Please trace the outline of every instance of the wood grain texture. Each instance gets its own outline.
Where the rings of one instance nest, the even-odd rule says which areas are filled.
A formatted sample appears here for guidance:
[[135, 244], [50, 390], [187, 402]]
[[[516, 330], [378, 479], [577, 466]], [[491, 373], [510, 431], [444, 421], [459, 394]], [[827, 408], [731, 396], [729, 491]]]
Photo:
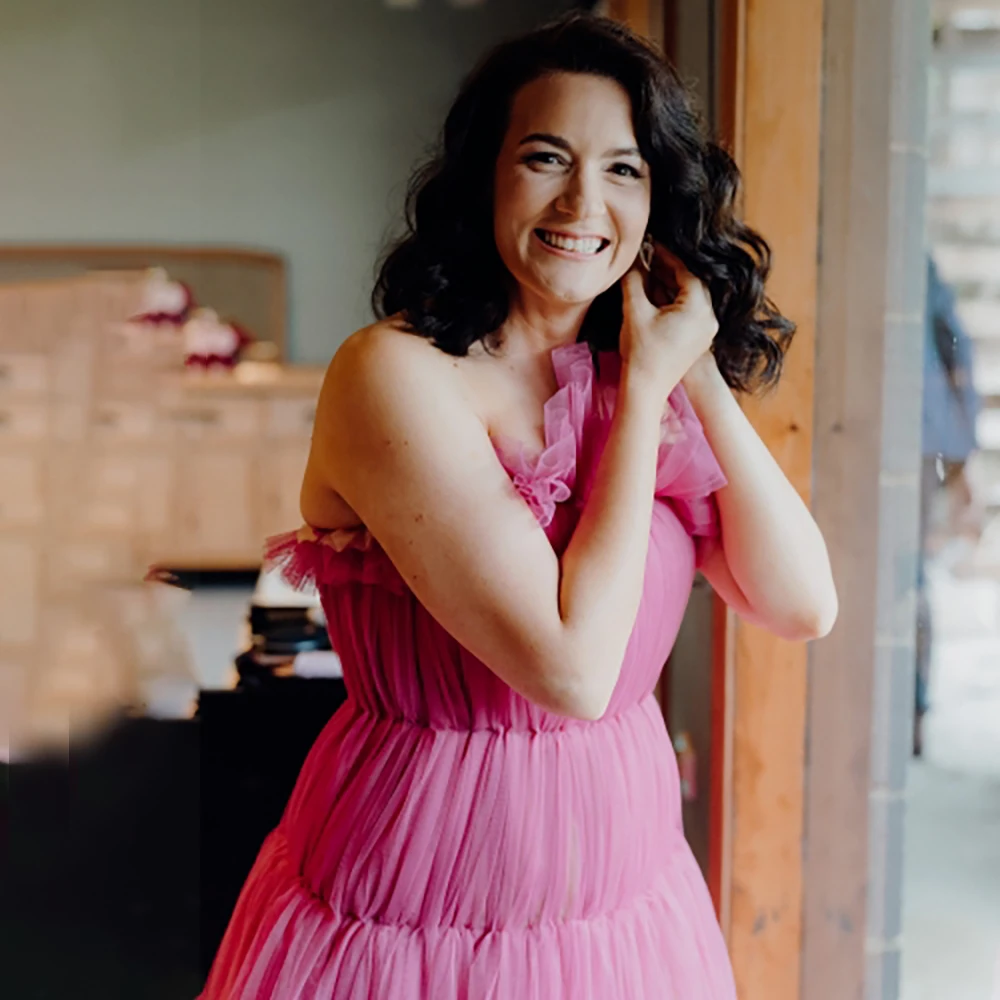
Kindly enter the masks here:
[[662, 43], [662, 13], [659, 0], [608, 0], [607, 7], [608, 15], [627, 24], [633, 31], [658, 43]]
[[673, 63], [677, 61], [677, 35], [680, 0], [662, 0], [661, 4], [662, 18], [662, 36], [661, 40], [663, 52], [667, 59]]
[[[711, 752], [710, 817], [708, 882], [724, 934], [730, 941], [732, 926], [733, 854], [734, 813], [733, 798], [733, 760], [735, 727], [736, 619], [728, 611], [723, 601], [717, 598], [714, 618], [712, 703], [713, 719], [713, 738]], [[746, 0], [718, 0], [719, 30], [719, 59], [718, 138], [740, 164], [743, 154], [746, 53]]]
[[[730, 133], [724, 137], [737, 157], [745, 178], [744, 218], [769, 239], [775, 259], [769, 294], [799, 326], [780, 388], [762, 400], [746, 400], [745, 409], [763, 439], [802, 496], [809, 499], [812, 464], [812, 429], [817, 269], [822, 11], [822, 0], [729, 0], [725, 9], [722, 80], [725, 87], [722, 119]], [[719, 842], [731, 853], [717, 862], [720, 871], [730, 871], [723, 913], [741, 1000], [792, 1000], [799, 995], [802, 922], [802, 854], [807, 663], [806, 646], [781, 640], [738, 621], [728, 629], [722, 675], [731, 678], [732, 770], [729, 779], [730, 800], [718, 803], [730, 830]], [[715, 786], [725, 791], [725, 775]]]

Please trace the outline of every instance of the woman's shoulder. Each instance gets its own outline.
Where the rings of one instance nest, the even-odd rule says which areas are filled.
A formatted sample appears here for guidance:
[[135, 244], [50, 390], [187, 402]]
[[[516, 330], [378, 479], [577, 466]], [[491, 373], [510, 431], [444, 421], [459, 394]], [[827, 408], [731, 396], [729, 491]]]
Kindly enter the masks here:
[[361, 448], [369, 454], [380, 453], [387, 441], [408, 439], [434, 418], [435, 404], [448, 394], [449, 372], [448, 357], [396, 317], [369, 325], [350, 335], [337, 351], [328, 368], [317, 407], [310, 452], [301, 494], [303, 514], [309, 524], [330, 527], [356, 526], [360, 520], [335, 486], [343, 478], [345, 457]]
[[[462, 358], [455, 357], [438, 348], [430, 339], [416, 332], [399, 317], [391, 317], [360, 329], [347, 338], [337, 351], [329, 366], [321, 395], [318, 417], [335, 412], [342, 417], [363, 411], [370, 416], [373, 409], [400, 411], [434, 409], [429, 404], [435, 400], [471, 404]], [[475, 411], [475, 406], [470, 406], [470, 417]]]
[[415, 364], [425, 367], [432, 366], [446, 356], [426, 338], [409, 327], [401, 317], [394, 316], [376, 322], [360, 329], [349, 336], [338, 349], [329, 366], [328, 378], [343, 375], [374, 375], [395, 373], [399, 366], [407, 367]]

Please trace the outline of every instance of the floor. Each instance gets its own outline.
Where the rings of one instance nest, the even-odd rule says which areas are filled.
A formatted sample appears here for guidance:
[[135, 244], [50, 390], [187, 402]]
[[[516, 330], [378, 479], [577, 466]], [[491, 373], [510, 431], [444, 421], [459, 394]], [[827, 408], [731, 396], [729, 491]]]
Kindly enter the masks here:
[[993, 579], [956, 579], [939, 566], [932, 575], [936, 636], [931, 692], [932, 709], [927, 719], [925, 758], [910, 765], [905, 852], [902, 1000], [1000, 1000], [1000, 583]]

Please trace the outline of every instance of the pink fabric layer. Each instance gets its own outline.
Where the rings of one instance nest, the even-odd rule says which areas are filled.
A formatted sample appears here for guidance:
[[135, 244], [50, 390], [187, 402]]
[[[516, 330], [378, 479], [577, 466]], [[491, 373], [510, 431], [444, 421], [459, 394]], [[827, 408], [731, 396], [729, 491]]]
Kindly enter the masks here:
[[[450, 637], [417, 601], [367, 531], [323, 533], [309, 528], [272, 540], [268, 551], [292, 583], [318, 585], [332, 641], [342, 660], [349, 700], [330, 722], [310, 753], [280, 824], [265, 843], [241, 896], [202, 997], [206, 1000], [340, 1000], [733, 1000], [734, 990], [725, 948], [701, 874], [683, 838], [677, 763], [652, 689], [677, 634], [694, 576], [697, 548], [718, 535], [712, 492], [726, 482], [682, 390], [675, 392], [664, 425], [643, 597], [610, 707], [604, 719], [589, 724], [548, 714], [515, 693]], [[497, 442], [497, 454], [558, 551], [567, 542], [590, 488], [613, 412], [618, 363], [603, 355], [596, 372], [585, 344], [553, 353], [559, 389], [545, 408], [546, 447], [536, 456], [509, 442]]]

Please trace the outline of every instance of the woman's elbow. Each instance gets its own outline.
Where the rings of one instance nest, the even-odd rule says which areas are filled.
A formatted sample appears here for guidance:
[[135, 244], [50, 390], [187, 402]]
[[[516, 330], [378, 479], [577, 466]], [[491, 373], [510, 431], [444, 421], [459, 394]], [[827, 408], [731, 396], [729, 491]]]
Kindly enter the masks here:
[[563, 700], [550, 709], [553, 713], [573, 720], [585, 722], [596, 722], [602, 719], [606, 714], [610, 704], [610, 698], [578, 698]]
[[610, 694], [606, 695], [598, 693], [580, 696], [564, 702], [560, 714], [577, 721], [592, 722], [598, 721], [604, 717], [610, 705]]
[[593, 685], [581, 685], [570, 688], [561, 688], [547, 693], [545, 709], [554, 714], [578, 721], [595, 722], [604, 717], [610, 705], [611, 693], [596, 689]]
[[831, 580], [814, 622], [816, 627], [813, 639], [822, 638], [830, 634], [836, 623], [839, 613], [839, 600], [835, 584]]
[[836, 622], [839, 608], [835, 591], [825, 599], [817, 602], [808, 608], [803, 609], [789, 621], [783, 624], [781, 631], [782, 637], [794, 641], [804, 642], [817, 640], [826, 637], [832, 630]]
[[580, 721], [598, 721], [607, 713], [614, 689], [581, 672], [568, 674], [561, 670], [540, 668], [538, 676], [543, 679], [532, 700], [546, 711], [559, 716]]

